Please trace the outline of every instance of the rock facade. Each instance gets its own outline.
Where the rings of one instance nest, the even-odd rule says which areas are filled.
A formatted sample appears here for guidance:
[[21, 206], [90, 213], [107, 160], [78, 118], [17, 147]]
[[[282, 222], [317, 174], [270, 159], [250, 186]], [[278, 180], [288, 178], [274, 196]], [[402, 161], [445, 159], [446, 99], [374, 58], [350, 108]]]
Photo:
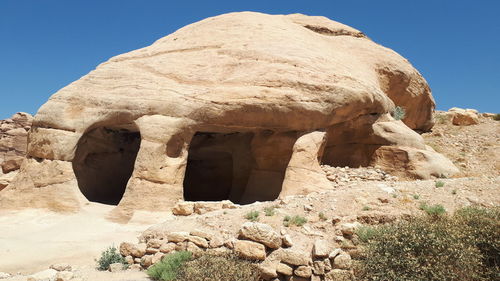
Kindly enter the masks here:
[[33, 118], [30, 114], [21, 112], [14, 114], [11, 118], [4, 120], [0, 120], [0, 191], [7, 186], [15, 176], [26, 156], [27, 142], [28, 132], [31, 126]]
[[[75, 211], [89, 201], [118, 205], [115, 216], [130, 216], [134, 210], [168, 210], [179, 200], [196, 201], [218, 201], [226, 199], [242, 204], [328, 189], [332, 186], [319, 165], [358, 167], [372, 165], [416, 177], [428, 178], [440, 174], [451, 175], [457, 171], [453, 164], [425, 145], [418, 132], [430, 130], [434, 122], [432, 115], [435, 104], [425, 79], [400, 55], [373, 42], [360, 31], [326, 18], [301, 15], [269, 15], [251, 12], [225, 14], [194, 23], [158, 40], [150, 46], [111, 58], [83, 77], [55, 93], [36, 115], [30, 133], [26, 160], [13, 182], [0, 196], [2, 206], [15, 208], [24, 206], [49, 208], [54, 210]], [[390, 113], [397, 106], [404, 107], [407, 116], [401, 121], [394, 120]], [[188, 210], [178, 209], [178, 213], [188, 213], [190, 206]]]

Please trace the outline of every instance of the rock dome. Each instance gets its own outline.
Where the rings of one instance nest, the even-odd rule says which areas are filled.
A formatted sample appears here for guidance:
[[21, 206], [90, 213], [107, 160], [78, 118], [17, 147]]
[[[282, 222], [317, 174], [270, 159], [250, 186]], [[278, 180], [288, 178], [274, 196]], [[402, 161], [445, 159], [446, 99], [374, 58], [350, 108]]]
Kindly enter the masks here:
[[[418, 132], [429, 130], [433, 126], [432, 114], [435, 104], [426, 81], [408, 61], [393, 51], [375, 43], [358, 30], [326, 18], [301, 15], [272, 15], [250, 12], [226, 14], [206, 19], [184, 27], [144, 48], [113, 57], [86, 75], [55, 93], [38, 111], [29, 134], [27, 157], [14, 181], [0, 193], [0, 203], [8, 207], [32, 206], [71, 211], [78, 210], [87, 200], [109, 204], [117, 204], [122, 211], [167, 209], [179, 200], [230, 200], [237, 203], [271, 200], [281, 196], [306, 193], [331, 188], [319, 164], [355, 167], [373, 165], [410, 177], [427, 178], [444, 174], [451, 175], [457, 171], [451, 162], [425, 145]], [[404, 107], [406, 114], [402, 121], [395, 120], [390, 113], [396, 106]]]

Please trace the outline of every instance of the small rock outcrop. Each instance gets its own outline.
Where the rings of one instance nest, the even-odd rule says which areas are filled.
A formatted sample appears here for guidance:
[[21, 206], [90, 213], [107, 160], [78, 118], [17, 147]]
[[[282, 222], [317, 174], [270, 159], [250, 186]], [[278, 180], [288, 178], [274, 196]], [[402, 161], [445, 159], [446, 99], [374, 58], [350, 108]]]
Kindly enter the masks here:
[[478, 111], [474, 109], [463, 109], [455, 107], [450, 109], [449, 109], [447, 114], [448, 114], [451, 120], [453, 125], [462, 126], [464, 126], [475, 125], [479, 123], [479, 118]]
[[26, 156], [26, 152], [28, 139], [28, 132], [31, 126], [33, 118], [30, 114], [21, 112], [14, 114], [11, 118], [4, 120], [0, 120], [0, 190], [6, 187], [13, 179], [20, 167]]

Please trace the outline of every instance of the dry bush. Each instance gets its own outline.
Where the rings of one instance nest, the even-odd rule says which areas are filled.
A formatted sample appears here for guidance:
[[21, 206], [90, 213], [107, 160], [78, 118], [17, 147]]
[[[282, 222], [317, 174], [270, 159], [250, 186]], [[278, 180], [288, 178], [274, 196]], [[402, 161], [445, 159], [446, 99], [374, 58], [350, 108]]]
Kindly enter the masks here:
[[252, 281], [258, 281], [260, 276], [260, 272], [255, 264], [247, 260], [243, 260], [232, 254], [221, 254], [217, 255], [212, 253], [204, 253], [199, 257], [184, 264], [180, 271], [176, 280], [204, 281], [208, 280], [229, 281], [239, 280]]
[[429, 281], [448, 280], [475, 281], [498, 280], [500, 252], [500, 209], [466, 208], [458, 211], [452, 216], [447, 215], [414, 217], [408, 220], [377, 227], [372, 230], [363, 229], [358, 233], [366, 251], [366, 258], [361, 261], [356, 271], [360, 280], [401, 281], [418, 281], [425, 280]]

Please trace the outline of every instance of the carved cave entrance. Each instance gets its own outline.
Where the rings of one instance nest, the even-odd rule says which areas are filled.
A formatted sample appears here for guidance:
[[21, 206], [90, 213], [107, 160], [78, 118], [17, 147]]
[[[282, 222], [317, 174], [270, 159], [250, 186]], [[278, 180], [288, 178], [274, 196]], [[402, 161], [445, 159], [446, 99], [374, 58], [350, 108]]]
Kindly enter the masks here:
[[78, 183], [79, 188], [84, 196], [90, 201], [113, 205], [117, 205], [120, 201], [125, 191], [126, 186], [133, 171], [135, 162], [140, 145], [141, 137], [138, 128], [134, 125], [128, 124], [128, 125], [104, 127], [94, 129], [84, 134], [79, 141], [73, 162], [73, 167]]
[[211, 201], [230, 200], [235, 203], [244, 204], [260, 201], [273, 200], [277, 198], [281, 190], [286, 168], [291, 156], [295, 135], [293, 137], [260, 132], [256, 133], [248, 132], [222, 133], [199, 132], [194, 135], [189, 148], [187, 165], [184, 180], [184, 199], [188, 201]]

